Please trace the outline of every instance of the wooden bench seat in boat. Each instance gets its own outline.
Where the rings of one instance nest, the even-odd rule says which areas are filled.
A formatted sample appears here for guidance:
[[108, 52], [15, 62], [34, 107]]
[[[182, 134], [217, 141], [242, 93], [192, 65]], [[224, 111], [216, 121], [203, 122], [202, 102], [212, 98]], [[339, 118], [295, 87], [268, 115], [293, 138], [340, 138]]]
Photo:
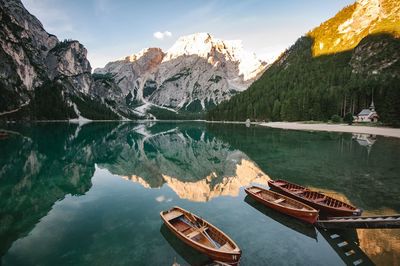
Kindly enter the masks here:
[[181, 212], [174, 210], [166, 214], [165, 215], [166, 220], [168, 220], [169, 221], [174, 219], [183, 215]]
[[274, 201], [273, 202], [273, 203], [278, 204], [286, 200], [283, 198], [279, 198], [281, 199], [278, 199]]
[[313, 200], [314, 202], [319, 203], [324, 201], [327, 199], [324, 197], [322, 198], [320, 198]]
[[228, 251], [232, 250], [232, 249], [231, 245], [227, 242], [218, 249]]
[[300, 189], [298, 189], [290, 191], [292, 192], [292, 194], [298, 195], [304, 193], [304, 190]]
[[251, 192], [256, 193], [260, 192], [261, 190], [257, 188], [251, 188]]
[[200, 234], [208, 229], [208, 227], [203, 227], [201, 228], [196, 230], [192, 232], [187, 235], [188, 238], [194, 238]]

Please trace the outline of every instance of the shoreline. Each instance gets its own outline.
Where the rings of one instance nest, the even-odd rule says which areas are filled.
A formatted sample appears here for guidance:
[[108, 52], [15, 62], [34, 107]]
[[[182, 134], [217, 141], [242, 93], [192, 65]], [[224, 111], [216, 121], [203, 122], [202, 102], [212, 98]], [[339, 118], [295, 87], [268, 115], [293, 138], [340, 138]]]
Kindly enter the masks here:
[[324, 131], [333, 132], [352, 133], [365, 134], [378, 135], [382, 136], [400, 138], [400, 128], [379, 127], [361, 126], [356, 126], [344, 124], [327, 124], [323, 123], [315, 124], [306, 124], [298, 122], [269, 122], [265, 123], [259, 123], [258, 125], [272, 128], [276, 128], [292, 130], [313, 131]]
[[[336, 124], [318, 123], [308, 124], [301, 122], [254, 122], [248, 123], [241, 121], [210, 121], [197, 119], [199, 120], [89, 120], [82, 124], [96, 123], [101, 122], [114, 122], [118, 123], [125, 122], [142, 123], [155, 122], [159, 123], [166, 122], [166, 123], [173, 122], [181, 123], [188, 122], [196, 122], [214, 124], [241, 124], [261, 126], [273, 128], [292, 130], [309, 131], [323, 131], [327, 132], [350, 133], [377, 135], [388, 137], [400, 138], [400, 128], [380, 127], [362, 126], [358, 126], [343, 124]], [[80, 124], [79, 121], [72, 120], [35, 120], [31, 121], [2, 121], [6, 124], [11, 124], [24, 122], [33, 123], [63, 123]], [[0, 120], [0, 125], [3, 123]]]

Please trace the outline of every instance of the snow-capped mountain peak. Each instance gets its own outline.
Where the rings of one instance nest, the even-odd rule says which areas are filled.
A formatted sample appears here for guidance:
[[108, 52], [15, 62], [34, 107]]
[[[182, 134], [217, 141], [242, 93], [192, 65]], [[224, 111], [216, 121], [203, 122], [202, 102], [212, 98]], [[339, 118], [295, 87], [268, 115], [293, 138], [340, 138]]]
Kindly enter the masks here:
[[189, 35], [180, 37], [168, 51], [163, 61], [167, 61], [172, 60], [181, 56], [188, 55], [196, 55], [200, 57], [207, 58], [210, 51], [212, 47], [212, 39], [213, 39], [211, 35], [207, 33], [197, 33]]
[[180, 37], [165, 54], [160, 48], [151, 48], [145, 49], [122, 60], [108, 63], [104, 68], [95, 70], [96, 73], [111, 73], [121, 89], [122, 95], [118, 96], [119, 92], [112, 96], [102, 93], [100, 97], [117, 99], [121, 102], [130, 102], [135, 106], [139, 103], [143, 103], [142, 107], [136, 107], [137, 113], [143, 113], [148, 106], [156, 106], [164, 108], [169, 108], [175, 112], [181, 110], [193, 112], [199, 112], [216, 105], [237, 93], [246, 89], [255, 79], [261, 75], [266, 68], [266, 63], [258, 59], [255, 54], [245, 51], [240, 40], [226, 41], [215, 38], [208, 33], [198, 33]]
[[215, 38], [208, 33], [197, 33], [181, 37], [180, 37], [175, 43], [167, 52], [163, 60], [164, 63], [182, 56], [187, 56], [194, 55], [206, 59], [211, 64], [215, 64], [222, 59], [229, 61], [238, 62], [239, 75], [243, 75], [243, 80], [248, 80], [254, 78], [261, 71], [265, 68], [266, 63], [258, 59], [255, 54], [244, 50], [243, 45], [241, 40], [235, 40], [225, 41]]

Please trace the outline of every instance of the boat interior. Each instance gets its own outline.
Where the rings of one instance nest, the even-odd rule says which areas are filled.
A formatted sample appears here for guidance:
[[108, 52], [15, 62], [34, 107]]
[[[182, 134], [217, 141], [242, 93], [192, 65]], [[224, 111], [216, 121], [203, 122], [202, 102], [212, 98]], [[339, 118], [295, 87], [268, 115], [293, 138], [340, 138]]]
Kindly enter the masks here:
[[197, 218], [189, 213], [184, 213], [178, 210], [174, 209], [165, 214], [164, 215], [165, 219], [169, 221], [172, 226], [177, 230], [193, 241], [214, 249], [217, 249], [223, 251], [231, 251], [235, 249], [235, 246], [222, 234], [219, 231], [215, 230], [202, 220]]
[[296, 195], [307, 199], [319, 204], [323, 204], [327, 206], [335, 208], [339, 208], [355, 210], [356, 208], [343, 202], [330, 197], [323, 194], [315, 191], [311, 191], [304, 187], [293, 184], [280, 181], [278, 181], [273, 184], [280, 186], [280, 187], [290, 191], [291, 193]]
[[300, 210], [312, 210], [312, 208], [306, 208], [308, 207], [296, 201], [286, 197], [284, 197], [276, 193], [275, 193], [260, 189], [256, 187], [252, 187], [248, 189], [251, 192], [265, 200], [270, 202], [276, 204], [283, 206], [283, 207], [296, 208]]

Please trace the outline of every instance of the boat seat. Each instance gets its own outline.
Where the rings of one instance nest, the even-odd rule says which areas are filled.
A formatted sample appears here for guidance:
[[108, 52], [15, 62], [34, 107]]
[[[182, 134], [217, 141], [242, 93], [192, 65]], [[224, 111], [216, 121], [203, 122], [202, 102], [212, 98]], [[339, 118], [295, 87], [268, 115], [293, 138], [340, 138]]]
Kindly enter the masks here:
[[261, 190], [257, 188], [252, 188], [251, 187], [250, 192], [256, 193], [261, 192]]
[[196, 230], [194, 231], [193, 231], [186, 236], [191, 239], [197, 237], [200, 233], [201, 232]]
[[164, 215], [165, 219], [168, 221], [172, 220], [179, 217], [183, 215], [183, 213], [179, 211], [174, 210]]
[[208, 227], [203, 227], [201, 228], [196, 230], [188, 234], [187, 237], [192, 239], [193, 238], [197, 237], [200, 234], [208, 229]]
[[304, 190], [299, 189], [297, 190], [290, 191], [292, 192], [292, 194], [298, 195], [304, 193]]
[[220, 250], [227, 251], [231, 251], [232, 249], [231, 245], [227, 242], [228, 243], [226, 243], [219, 248]]
[[284, 198], [280, 198], [274, 201], [273, 202], [273, 203], [278, 204], [286, 200]]
[[319, 198], [312, 201], [319, 203], [320, 202], [322, 202], [326, 200], [326, 199], [324, 196], [323, 198]]

